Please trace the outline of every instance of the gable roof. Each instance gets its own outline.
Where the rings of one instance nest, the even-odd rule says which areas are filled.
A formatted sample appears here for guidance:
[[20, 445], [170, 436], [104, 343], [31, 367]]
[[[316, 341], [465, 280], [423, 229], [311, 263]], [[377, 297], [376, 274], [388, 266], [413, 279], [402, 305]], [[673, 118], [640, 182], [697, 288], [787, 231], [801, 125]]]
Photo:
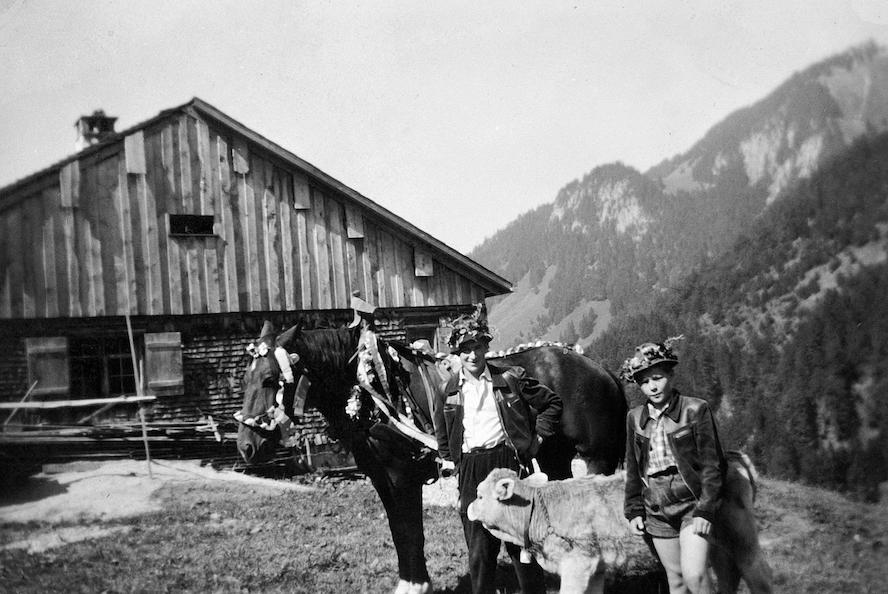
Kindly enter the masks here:
[[371, 212], [386, 224], [424, 243], [444, 256], [461, 269], [492, 296], [511, 292], [511, 283], [502, 277], [429, 234], [279, 145], [259, 134], [200, 98], [194, 97], [185, 104], [162, 111], [157, 115], [120, 132], [116, 132], [100, 143], [88, 147], [41, 170], [16, 181], [0, 189], [0, 210], [8, 203], [17, 199], [17, 191], [60, 169], [69, 163], [99, 151], [133, 133], [179, 112], [193, 112], [214, 121], [262, 148], [288, 164], [300, 170], [315, 182], [332, 189], [354, 201], [358, 205]]

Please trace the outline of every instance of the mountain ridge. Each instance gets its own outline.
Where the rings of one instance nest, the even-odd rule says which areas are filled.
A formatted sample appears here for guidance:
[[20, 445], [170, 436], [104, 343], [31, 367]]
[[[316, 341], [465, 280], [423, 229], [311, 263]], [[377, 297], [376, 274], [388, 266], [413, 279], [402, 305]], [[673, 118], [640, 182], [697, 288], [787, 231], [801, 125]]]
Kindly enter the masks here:
[[[722, 253], [793, 185], [810, 177], [825, 160], [845, 149], [854, 139], [888, 129], [888, 51], [870, 41], [797, 72], [759, 102], [731, 113], [684, 153], [665, 160], [643, 173], [620, 163], [602, 164], [560, 189], [554, 201], [525, 212], [474, 249], [469, 255], [517, 284], [522, 290], [490, 302], [491, 324], [499, 330], [500, 346], [506, 347], [525, 338], [585, 340], [606, 330], [605, 321], [645, 309], [658, 294], [671, 290], [698, 267]], [[599, 310], [593, 331], [566, 336], [563, 321], [590, 304], [608, 303], [607, 313]], [[553, 266], [555, 270], [539, 307], [519, 317], [504, 315], [535, 290], [539, 295], [541, 279]]]

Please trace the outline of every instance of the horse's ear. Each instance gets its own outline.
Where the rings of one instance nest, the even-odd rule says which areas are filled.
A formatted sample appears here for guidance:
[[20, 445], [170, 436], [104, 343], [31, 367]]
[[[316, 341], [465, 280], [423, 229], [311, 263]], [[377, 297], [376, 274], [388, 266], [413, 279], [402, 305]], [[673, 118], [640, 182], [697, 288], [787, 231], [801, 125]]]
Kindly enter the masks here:
[[294, 325], [285, 331], [277, 337], [277, 345], [285, 348], [291, 344], [294, 340], [301, 332], [301, 322]]
[[501, 501], [505, 501], [511, 498], [514, 492], [515, 482], [515, 478], [511, 477], [507, 477], [498, 480], [495, 484], [494, 489], [494, 494], [497, 500]]

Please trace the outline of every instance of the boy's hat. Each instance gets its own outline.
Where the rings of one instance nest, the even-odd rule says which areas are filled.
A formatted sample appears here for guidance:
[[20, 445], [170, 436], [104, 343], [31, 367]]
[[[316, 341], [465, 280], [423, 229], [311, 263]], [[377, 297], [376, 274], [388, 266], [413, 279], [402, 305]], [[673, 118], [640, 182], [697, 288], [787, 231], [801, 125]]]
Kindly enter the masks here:
[[672, 350], [673, 344], [684, 338], [681, 336], [668, 338], [661, 343], [646, 342], [636, 347], [634, 355], [623, 362], [620, 371], [620, 378], [630, 383], [636, 381], [636, 375], [640, 372], [659, 364], [666, 364], [672, 367], [678, 363], [678, 358]]
[[360, 323], [362, 318], [372, 321], [376, 307], [359, 297], [359, 294], [353, 294], [351, 298], [351, 307], [354, 311], [354, 317], [352, 321], [347, 327], [352, 328], [357, 327]]
[[486, 305], [482, 302], [477, 305], [475, 311], [471, 314], [464, 314], [455, 319], [452, 324], [452, 330], [448, 341], [448, 345], [452, 353], [457, 353], [462, 345], [470, 341], [481, 341], [488, 343], [493, 339], [489, 329], [486, 318]]

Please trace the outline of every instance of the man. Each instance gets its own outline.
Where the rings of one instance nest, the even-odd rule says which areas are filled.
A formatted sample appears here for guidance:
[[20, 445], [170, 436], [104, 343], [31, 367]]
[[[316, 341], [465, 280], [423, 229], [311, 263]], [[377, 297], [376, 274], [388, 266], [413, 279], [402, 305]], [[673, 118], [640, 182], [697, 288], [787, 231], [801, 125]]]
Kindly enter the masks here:
[[[446, 384], [435, 409], [435, 429], [441, 457], [458, 468], [459, 510], [469, 554], [469, 570], [473, 593], [478, 594], [495, 592], [496, 563], [501, 541], [488, 532], [480, 522], [467, 519], [467, 508], [476, 496], [477, 488], [493, 468], [510, 468], [524, 476], [543, 440], [555, 433], [562, 411], [562, 400], [550, 390], [525, 374], [521, 367], [502, 368], [487, 363], [486, 356], [491, 338], [483, 313], [482, 307], [472, 315], [462, 316], [456, 320], [449, 341], [450, 352], [459, 356], [461, 367]], [[544, 573], [536, 561], [520, 563], [520, 547], [506, 542], [522, 593], [545, 593]]]

